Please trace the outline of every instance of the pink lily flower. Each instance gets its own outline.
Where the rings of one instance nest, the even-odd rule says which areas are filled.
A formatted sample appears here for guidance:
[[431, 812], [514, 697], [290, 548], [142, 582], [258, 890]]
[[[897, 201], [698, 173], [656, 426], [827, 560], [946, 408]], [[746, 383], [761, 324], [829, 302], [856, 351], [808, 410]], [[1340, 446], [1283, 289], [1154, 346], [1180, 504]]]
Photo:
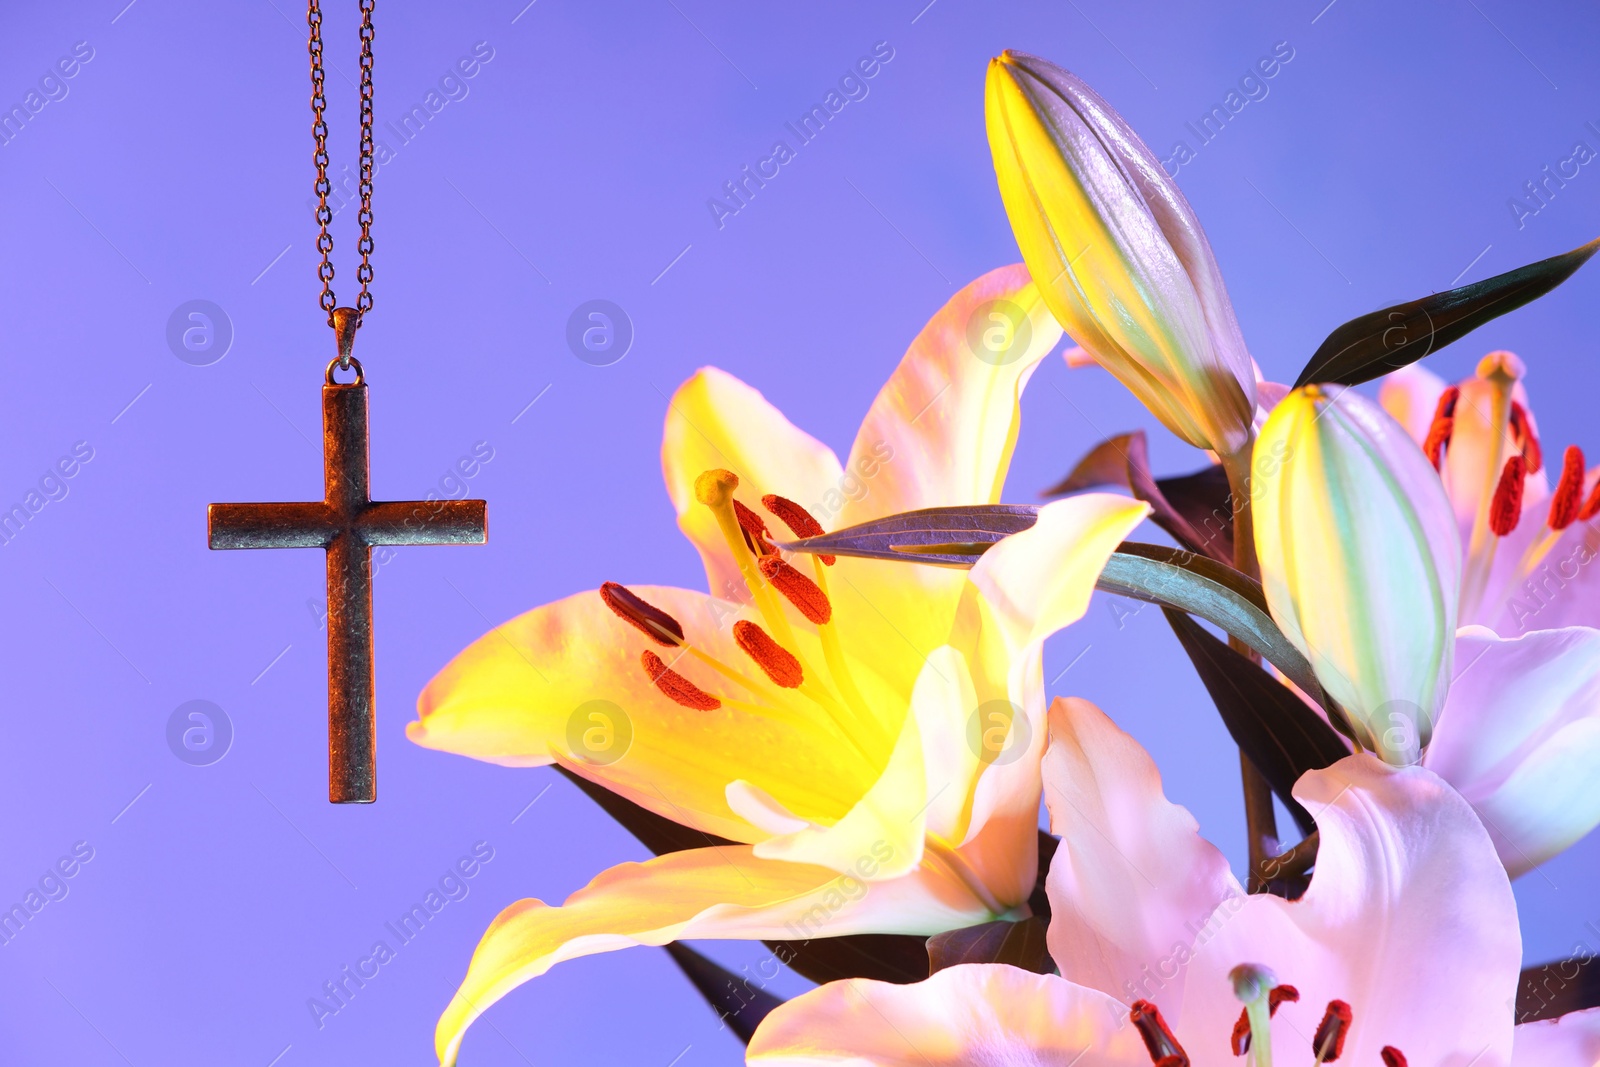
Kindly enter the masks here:
[[1427, 453], [1439, 472], [1460, 526], [1465, 562], [1460, 622], [1485, 625], [1504, 637], [1569, 625], [1600, 626], [1600, 568], [1590, 567], [1600, 553], [1600, 468], [1585, 469], [1582, 449], [1570, 445], [1562, 455], [1546, 454], [1523, 382], [1524, 363], [1510, 352], [1494, 352], [1482, 359], [1474, 376], [1451, 386], [1418, 365], [1387, 376], [1380, 394], [1380, 401]]
[[1426, 767], [1393, 768], [1365, 754], [1303, 776], [1295, 793], [1316, 815], [1322, 843], [1313, 882], [1300, 901], [1244, 894], [1219, 851], [1201, 838], [1190, 812], [1166, 800], [1151, 757], [1091, 703], [1059, 699], [1050, 710], [1051, 742], [1042, 767], [1052, 829], [1063, 837], [1047, 881], [1053, 912], [1048, 940], [1060, 977], [989, 964], [955, 966], [909, 987], [856, 979], [824, 986], [783, 1005], [766, 1019], [749, 1046], [748, 1062], [761, 1067], [956, 1067], [964, 1064], [1075, 1067], [1303, 1067], [1335, 1061], [1365, 1067], [1580, 1067], [1600, 1057], [1600, 1010], [1515, 1027], [1513, 1014], [1522, 954], [1514, 898], [1492, 842], [1467, 802]]
[[1600, 825], [1600, 792], [1591, 787], [1600, 761], [1600, 596], [1593, 563], [1599, 543], [1600, 471], [1585, 471], [1580, 449], [1568, 448], [1552, 489], [1524, 385], [1522, 362], [1510, 352], [1495, 352], [1481, 360], [1475, 376], [1453, 386], [1415, 365], [1387, 377], [1379, 399], [1437, 466], [1462, 539], [1463, 558], [1454, 678], [1424, 763], [1458, 789], [1477, 809], [1514, 878], [1558, 853]]

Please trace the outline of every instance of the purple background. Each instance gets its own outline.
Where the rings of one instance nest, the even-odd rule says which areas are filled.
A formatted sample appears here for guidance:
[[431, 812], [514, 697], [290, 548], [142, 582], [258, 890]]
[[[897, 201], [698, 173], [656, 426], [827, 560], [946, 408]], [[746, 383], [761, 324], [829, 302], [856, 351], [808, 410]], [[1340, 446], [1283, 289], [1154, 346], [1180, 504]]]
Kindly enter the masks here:
[[[372, 386], [374, 491], [388, 498], [425, 495], [480, 440], [495, 453], [469, 485], [491, 503], [488, 547], [404, 549], [377, 579], [380, 802], [367, 808], [326, 804], [321, 554], [206, 551], [208, 501], [319, 498], [318, 385], [332, 342], [316, 308], [304, 19], [292, 1], [97, 0], [0, 14], [0, 105], [12, 106], [79, 40], [94, 56], [1, 152], [0, 507], [15, 504], [80, 440], [94, 456], [0, 553], [5, 742], [0, 748], [0, 898], [9, 905], [80, 840], [95, 856], [0, 954], [0, 1055], [7, 1063], [300, 1065], [430, 1062], [431, 1030], [485, 924], [520, 896], [557, 900], [641, 848], [549, 770], [504, 770], [411, 746], [401, 731], [427, 678], [492, 623], [603, 580], [703, 583], [658, 480], [663, 397], [706, 362], [739, 374], [839, 452], [918, 326], [964, 281], [1018, 257], [993, 182], [981, 117], [984, 61], [1005, 46], [1041, 53], [1085, 75], [1161, 153], [1281, 40], [1295, 57], [1179, 176], [1210, 232], [1253, 351], [1271, 378], [1291, 378], [1329, 329], [1353, 315], [1563, 251], [1595, 235], [1600, 172], [1592, 163], [1520, 228], [1506, 201], [1580, 139], [1600, 149], [1599, 15], [1591, 5], [1462, 0], [1407, 9], [1357, 0], [1151, 7], [1111, 4], [729, 4], [697, 0], [379, 5], [376, 109], [380, 127], [411, 107], [478, 41], [494, 56], [412, 140], [377, 177], [375, 310], [358, 343]], [[658, 949], [574, 961], [506, 999], [467, 1038], [467, 1064], [735, 1064], [741, 1052]], [[1087, 620], [1051, 643], [1047, 678], [1089, 650], [1051, 690], [1092, 696], [1152, 749], [1173, 795], [1238, 862], [1243, 824], [1231, 746], [1158, 613], [1098, 599]], [[1570, 440], [1594, 446], [1596, 268], [1429, 361], [1453, 377], [1494, 346], [1521, 352], [1550, 456]], [[1070, 372], [1053, 357], [1035, 377], [1007, 499], [1027, 502], [1101, 436], [1154, 422], [1101, 371]], [[869, 89], [720, 230], [705, 203], [880, 40], [895, 50]], [[1600, 841], [1589, 840], [1518, 884], [1530, 961], [1593, 943]], [[481, 840], [495, 851], [469, 888], [319, 1030], [306, 1002]], [[354, 159], [355, 5], [343, 2], [327, 21], [333, 170]], [[613, 367], [586, 366], [565, 345], [568, 314], [594, 297], [619, 303], [637, 330], [631, 352]], [[178, 360], [165, 339], [169, 315], [193, 298], [223, 307], [236, 336], [224, 359], [203, 368]], [[225, 708], [236, 736], [220, 763], [186, 766], [167, 747], [167, 718], [192, 698]], [[353, 209], [337, 219], [338, 294], [354, 296]], [[1198, 456], [1153, 432], [1158, 469], [1191, 470]], [[708, 948], [733, 966], [761, 959], [758, 945]]]

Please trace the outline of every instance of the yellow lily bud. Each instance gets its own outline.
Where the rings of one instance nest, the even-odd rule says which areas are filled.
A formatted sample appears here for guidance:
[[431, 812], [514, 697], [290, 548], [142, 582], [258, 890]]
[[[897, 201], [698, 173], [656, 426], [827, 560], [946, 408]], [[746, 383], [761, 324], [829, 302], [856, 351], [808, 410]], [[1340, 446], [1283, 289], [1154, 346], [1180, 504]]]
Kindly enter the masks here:
[[1441, 482], [1415, 441], [1376, 402], [1343, 387], [1311, 385], [1291, 392], [1274, 410], [1255, 445], [1251, 507], [1264, 589], [1273, 617], [1290, 641], [1306, 655], [1322, 685], [1345, 708], [1361, 741], [1393, 765], [1415, 764], [1429, 741], [1451, 680], [1461, 565], [1460, 535]]
[[988, 136], [1003, 202], [1024, 259], [1051, 312], [1073, 339], [1134, 393], [1173, 432], [1195, 446], [1231, 456], [1249, 444], [1255, 401], [1253, 369], [1211, 248], [1189, 204], [1160, 163], [1117, 112], [1073, 74], [1042, 59], [1008, 51], [990, 62], [985, 96]]

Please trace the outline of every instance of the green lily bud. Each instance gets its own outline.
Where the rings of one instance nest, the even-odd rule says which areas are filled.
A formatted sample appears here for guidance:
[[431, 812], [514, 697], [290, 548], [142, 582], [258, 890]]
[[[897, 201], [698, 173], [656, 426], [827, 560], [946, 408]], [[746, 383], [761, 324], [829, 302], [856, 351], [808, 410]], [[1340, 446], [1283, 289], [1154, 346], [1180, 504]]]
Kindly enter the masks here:
[[1275, 408], [1256, 443], [1251, 502], [1263, 586], [1272, 615], [1289, 640], [1305, 654], [1326, 691], [1345, 709], [1360, 741], [1393, 765], [1415, 764], [1428, 743], [1451, 681], [1461, 564], [1460, 533], [1440, 479], [1414, 441], [1376, 402], [1343, 387], [1310, 385], [1293, 391]]
[[985, 96], [988, 136], [1003, 202], [1026, 263], [1052, 313], [1072, 338], [1134, 393], [1173, 432], [1195, 446], [1232, 456], [1249, 444], [1255, 403], [1254, 371], [1209, 243], [1189, 204], [1160, 163], [1117, 112], [1073, 74], [1042, 59], [1008, 51], [990, 62]]

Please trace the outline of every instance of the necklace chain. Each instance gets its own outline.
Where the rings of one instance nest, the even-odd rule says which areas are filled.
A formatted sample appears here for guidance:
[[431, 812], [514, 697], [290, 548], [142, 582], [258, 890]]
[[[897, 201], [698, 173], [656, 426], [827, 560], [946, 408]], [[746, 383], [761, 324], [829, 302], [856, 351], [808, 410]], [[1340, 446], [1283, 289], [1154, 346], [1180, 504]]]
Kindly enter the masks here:
[[[308, 0], [309, 51], [312, 88], [311, 101], [315, 147], [316, 181], [313, 188], [318, 198], [316, 217], [319, 224], [319, 234], [316, 247], [323, 257], [317, 271], [323, 287], [318, 305], [327, 313], [329, 326], [336, 326], [334, 311], [337, 303], [332, 288], [335, 270], [330, 258], [334, 242], [328, 228], [334, 214], [327, 201], [332, 186], [327, 176], [328, 158], [326, 143], [328, 130], [324, 115], [326, 104], [322, 58], [322, 15], [319, 0]], [[374, 168], [372, 49], [374, 34], [372, 18], [375, 0], [360, 0], [361, 24], [360, 84], [359, 211], [360, 237], [356, 246], [362, 257], [356, 273], [361, 286], [356, 306], [356, 328], [374, 304], [369, 289], [373, 274], [370, 258], [373, 250], [371, 197]]]

